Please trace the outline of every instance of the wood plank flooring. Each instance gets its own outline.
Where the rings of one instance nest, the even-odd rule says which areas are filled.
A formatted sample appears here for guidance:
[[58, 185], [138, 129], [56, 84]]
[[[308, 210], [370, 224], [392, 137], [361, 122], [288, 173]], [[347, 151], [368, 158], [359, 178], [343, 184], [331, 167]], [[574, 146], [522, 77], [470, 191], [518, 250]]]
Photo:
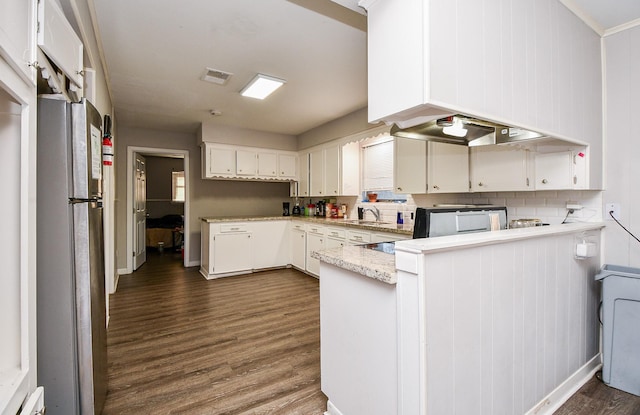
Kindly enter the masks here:
[[[320, 390], [319, 323], [319, 302], [318, 281], [295, 270], [279, 270], [207, 281], [193, 268], [184, 270], [178, 256], [166, 252], [162, 255], [150, 253], [148, 262], [132, 275], [121, 277], [117, 293], [111, 297], [111, 319], [108, 333], [109, 389], [103, 415], [152, 414], [156, 415], [169, 414], [211, 415], [220, 414], [322, 414], [326, 408], [326, 398]], [[640, 398], [606, 386], [593, 378], [557, 411], [555, 415], [640, 415]]]
[[186, 269], [167, 252], [161, 256], [150, 254], [148, 262], [132, 275], [121, 277], [117, 293], [111, 297], [111, 317], [108, 335], [109, 380], [104, 415], [153, 414], [322, 414], [326, 408], [326, 398], [320, 390], [319, 339], [319, 293], [317, 280], [294, 270], [278, 270], [207, 281], [194, 269]]

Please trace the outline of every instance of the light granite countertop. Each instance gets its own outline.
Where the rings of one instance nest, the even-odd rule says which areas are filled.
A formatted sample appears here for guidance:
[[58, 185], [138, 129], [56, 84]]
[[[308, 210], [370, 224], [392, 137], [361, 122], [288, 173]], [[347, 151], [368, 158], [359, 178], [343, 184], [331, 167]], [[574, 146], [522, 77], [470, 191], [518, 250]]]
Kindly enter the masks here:
[[348, 246], [326, 250], [312, 252], [311, 256], [321, 261], [380, 281], [389, 284], [396, 284], [395, 255], [386, 253], [366, 248], [367, 247], [360, 245], [355, 246]]
[[200, 217], [201, 220], [208, 223], [236, 222], [251, 221], [263, 221], [286, 220], [290, 220], [321, 224], [321, 225], [342, 227], [381, 232], [393, 233], [412, 236], [413, 232], [413, 226], [408, 224], [404, 225], [398, 225], [394, 223], [383, 222], [381, 223], [360, 223], [351, 219], [346, 220], [342, 219], [334, 219], [319, 217], [295, 216], [240, 216], [236, 217]]

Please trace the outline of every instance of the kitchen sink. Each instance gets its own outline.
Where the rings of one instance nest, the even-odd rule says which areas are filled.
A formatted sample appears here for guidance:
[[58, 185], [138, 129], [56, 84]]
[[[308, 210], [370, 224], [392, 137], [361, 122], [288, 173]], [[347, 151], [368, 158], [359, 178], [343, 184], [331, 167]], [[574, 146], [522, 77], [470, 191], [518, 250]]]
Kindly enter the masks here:
[[349, 220], [348, 223], [358, 224], [363, 225], [388, 225], [392, 224], [392, 222], [388, 222], [371, 220]]

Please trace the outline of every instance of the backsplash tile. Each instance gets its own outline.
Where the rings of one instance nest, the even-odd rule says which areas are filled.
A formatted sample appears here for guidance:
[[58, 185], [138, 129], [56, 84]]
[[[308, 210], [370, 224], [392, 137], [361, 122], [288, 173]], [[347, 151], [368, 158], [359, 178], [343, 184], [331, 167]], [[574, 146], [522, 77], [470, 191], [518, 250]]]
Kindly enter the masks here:
[[[535, 218], [541, 219], [544, 223], [561, 224], [567, 214], [566, 206], [567, 202], [582, 205], [583, 209], [575, 211], [567, 217], [567, 222], [596, 222], [602, 220], [602, 191], [590, 191], [564, 190], [562, 191], [506, 192], [455, 194], [419, 194], [409, 195], [406, 203], [375, 202], [375, 206], [381, 211], [381, 220], [388, 222], [396, 222], [397, 211], [414, 212], [416, 207], [431, 207], [438, 204], [488, 204], [508, 207], [508, 219]], [[357, 218], [357, 207], [371, 207], [372, 203], [360, 201], [358, 197], [338, 197], [338, 203], [344, 203], [348, 205], [350, 218]], [[367, 211], [364, 219], [373, 219], [373, 215]]]

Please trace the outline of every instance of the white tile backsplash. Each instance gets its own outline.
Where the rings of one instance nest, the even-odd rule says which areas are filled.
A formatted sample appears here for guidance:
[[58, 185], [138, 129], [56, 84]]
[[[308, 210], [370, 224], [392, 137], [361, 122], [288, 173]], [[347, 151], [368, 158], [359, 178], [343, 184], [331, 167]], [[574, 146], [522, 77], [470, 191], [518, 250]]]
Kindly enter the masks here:
[[[488, 204], [507, 207], [508, 220], [527, 218], [538, 218], [545, 223], [561, 224], [567, 214], [566, 203], [583, 205], [582, 209], [575, 211], [567, 217], [567, 222], [596, 222], [602, 220], [602, 191], [586, 191], [568, 190], [566, 191], [506, 192], [455, 194], [419, 194], [409, 195], [406, 203], [377, 202], [373, 204], [366, 202], [361, 202], [358, 197], [339, 197], [337, 202], [347, 204], [350, 218], [357, 219], [357, 206], [368, 207], [375, 206], [381, 211], [381, 220], [387, 222], [396, 222], [398, 211], [414, 212], [416, 207], [431, 207], [437, 204]], [[369, 212], [365, 212], [365, 219], [373, 220], [373, 215]]]

